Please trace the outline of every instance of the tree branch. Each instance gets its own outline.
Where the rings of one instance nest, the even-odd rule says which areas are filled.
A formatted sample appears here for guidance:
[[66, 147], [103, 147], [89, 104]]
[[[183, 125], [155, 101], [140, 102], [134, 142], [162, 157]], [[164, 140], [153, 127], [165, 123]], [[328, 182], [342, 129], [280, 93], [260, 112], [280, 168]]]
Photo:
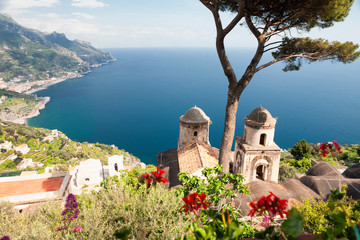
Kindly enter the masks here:
[[245, 19], [248, 26], [251, 31], [255, 37], [259, 40], [259, 38], [261, 35], [261, 34], [258, 30], [253, 24], [250, 17], [247, 15], [245, 15]]
[[241, 20], [244, 16], [245, 15], [241, 12], [243, 11], [239, 12], [238, 13], [236, 16], [228, 25], [224, 30], [224, 35], [227, 35]]
[[271, 45], [281, 43], [284, 41], [276, 41], [271, 43], [270, 43], [264, 46], [264, 48], [265, 48]]
[[255, 71], [255, 73], [277, 62], [282, 61], [289, 59], [298, 57], [305, 58], [312, 60], [318, 60], [322, 58], [324, 60], [334, 59], [331, 56], [331, 54], [317, 56], [315, 57], [313, 56], [319, 53], [306, 53], [302, 54], [295, 54], [284, 57], [280, 57], [273, 60], [269, 62], [258, 67]]
[[212, 12], [213, 11], [216, 9], [211, 5], [209, 0], [200, 0], [201, 3]]
[[267, 52], [273, 49], [277, 49], [281, 44], [278, 46], [277, 46], [264, 50], [263, 53]]

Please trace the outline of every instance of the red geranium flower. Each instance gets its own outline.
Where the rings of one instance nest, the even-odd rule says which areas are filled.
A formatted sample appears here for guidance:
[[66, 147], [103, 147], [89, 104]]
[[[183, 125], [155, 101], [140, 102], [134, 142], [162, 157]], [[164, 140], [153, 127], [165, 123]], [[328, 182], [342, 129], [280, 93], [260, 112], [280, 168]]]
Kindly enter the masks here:
[[258, 201], [254, 200], [250, 204], [251, 209], [248, 215], [249, 216], [253, 217], [255, 215], [260, 214], [265, 215], [269, 215], [271, 220], [272, 218], [278, 214], [279, 214], [282, 219], [285, 215], [289, 216], [289, 213], [286, 211], [287, 205], [288, 200], [284, 199], [281, 199], [271, 192], [268, 196], [262, 196]]
[[140, 182], [146, 182], [147, 184], [151, 183], [152, 179], [151, 180], [151, 175], [146, 173], [141, 175], [140, 175], [138, 179], [139, 179]]
[[153, 180], [153, 184], [160, 183], [167, 183], [168, 181], [168, 179], [162, 176], [165, 172], [164, 170], [160, 169], [157, 167], [155, 168], [157, 168], [157, 172], [153, 171], [151, 172]]
[[185, 213], [189, 212], [189, 211], [194, 213], [196, 217], [199, 217], [200, 215], [201, 209], [207, 209], [210, 204], [210, 203], [205, 201], [206, 197], [206, 194], [204, 193], [200, 194], [196, 193], [193, 193], [188, 196], [189, 197], [184, 197], [182, 200], [184, 201], [185, 205], [180, 208], [180, 210], [184, 208], [185, 209]]
[[333, 143], [322, 143], [319, 149], [320, 150], [320, 154], [324, 157], [326, 157], [329, 153], [333, 156], [336, 157], [337, 155], [342, 153], [341, 148], [341, 146], [335, 141], [331, 142]]
[[200, 208], [204, 208], [205, 210], [209, 207], [207, 206], [210, 206], [210, 203], [205, 201], [206, 195], [205, 193], [200, 193], [202, 194], [198, 194], [199, 202], [198, 200], [197, 207]]

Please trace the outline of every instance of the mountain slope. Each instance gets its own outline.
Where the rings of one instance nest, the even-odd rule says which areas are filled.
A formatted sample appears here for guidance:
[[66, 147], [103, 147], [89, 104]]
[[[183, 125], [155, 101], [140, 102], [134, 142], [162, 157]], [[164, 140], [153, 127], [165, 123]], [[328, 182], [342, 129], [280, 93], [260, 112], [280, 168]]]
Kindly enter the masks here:
[[89, 43], [77, 40], [72, 41], [66, 38], [64, 34], [54, 32], [50, 34], [46, 34], [36, 30], [25, 28], [18, 24], [8, 16], [0, 14], [0, 77], [6, 82], [13, 80], [18, 81], [25, 81], [48, 80], [55, 77], [62, 77], [68, 75], [68, 73], [77, 73], [82, 74], [88, 72], [92, 66], [97, 66], [114, 60], [110, 53], [105, 52], [95, 48]]

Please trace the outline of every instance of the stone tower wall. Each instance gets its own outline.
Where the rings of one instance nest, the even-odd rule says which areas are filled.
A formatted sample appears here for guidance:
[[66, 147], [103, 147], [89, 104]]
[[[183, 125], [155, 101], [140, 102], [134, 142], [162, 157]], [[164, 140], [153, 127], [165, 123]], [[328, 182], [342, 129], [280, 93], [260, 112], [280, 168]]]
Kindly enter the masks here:
[[245, 123], [244, 134], [246, 143], [252, 146], [263, 146], [260, 144], [260, 140], [261, 134], [266, 134], [265, 145], [266, 146], [270, 146], [274, 144], [274, 140], [275, 128], [262, 128], [258, 129], [248, 126]]
[[[207, 144], [210, 144], [209, 139], [209, 123], [203, 123], [201, 124], [197, 123], [191, 124], [193, 123], [185, 123], [180, 121], [180, 129], [178, 143], [178, 148], [182, 147], [183, 146], [187, 143], [194, 140], [198, 140], [203, 142]], [[193, 133], [197, 132], [196, 133], [196, 134]]]

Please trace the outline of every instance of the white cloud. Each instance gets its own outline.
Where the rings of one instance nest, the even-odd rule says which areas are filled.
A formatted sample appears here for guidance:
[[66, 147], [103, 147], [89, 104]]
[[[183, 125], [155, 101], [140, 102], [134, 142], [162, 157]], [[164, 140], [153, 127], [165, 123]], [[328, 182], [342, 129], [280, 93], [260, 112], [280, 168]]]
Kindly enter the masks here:
[[6, 7], [8, 3], [8, 0], [0, 0], [0, 11]]
[[93, 8], [102, 7], [106, 6], [107, 5], [103, 2], [96, 0], [72, 0], [72, 4], [71, 4], [72, 6], [81, 7]]
[[88, 19], [94, 19], [95, 17], [93, 15], [85, 13], [79, 12], [73, 12], [72, 14], [77, 17], [79, 18]]
[[36, 29], [40, 31], [47, 32], [52, 32], [54, 31], [77, 37], [78, 35], [85, 34], [97, 34], [100, 32], [100, 28], [98, 26], [81, 21], [75, 18], [70, 18], [55, 14], [51, 13], [47, 14], [39, 15], [42, 18], [17, 18], [18, 23], [30, 28]]
[[4, 3], [0, 3], [0, 5], [5, 5], [5, 9], [7, 10], [20, 9], [24, 9], [34, 7], [52, 7], [56, 5], [59, 1], [57, 0], [9, 0], [7, 1], [1, 1]]

